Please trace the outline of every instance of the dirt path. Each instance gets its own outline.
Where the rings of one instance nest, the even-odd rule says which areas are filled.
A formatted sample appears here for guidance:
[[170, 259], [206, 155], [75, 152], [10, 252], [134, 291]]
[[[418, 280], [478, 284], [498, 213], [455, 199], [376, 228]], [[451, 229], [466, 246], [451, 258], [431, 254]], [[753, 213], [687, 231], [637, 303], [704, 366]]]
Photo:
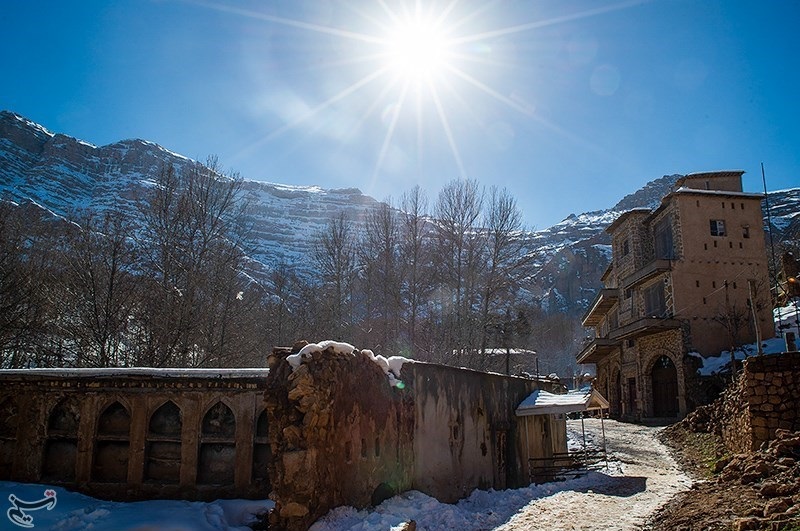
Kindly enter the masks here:
[[[682, 472], [665, 447], [655, 438], [656, 428], [605, 420], [604, 424], [609, 460], [609, 468], [598, 473], [592, 473], [584, 479], [582, 487], [561, 490], [550, 496], [535, 499], [521, 509], [503, 525], [496, 527], [496, 531], [549, 530], [641, 530], [648, 517], [677, 493], [689, 489], [693, 481]], [[598, 445], [602, 439], [600, 421], [588, 418], [585, 422], [587, 441]], [[581, 432], [580, 421], [569, 421], [569, 430], [573, 439]]]

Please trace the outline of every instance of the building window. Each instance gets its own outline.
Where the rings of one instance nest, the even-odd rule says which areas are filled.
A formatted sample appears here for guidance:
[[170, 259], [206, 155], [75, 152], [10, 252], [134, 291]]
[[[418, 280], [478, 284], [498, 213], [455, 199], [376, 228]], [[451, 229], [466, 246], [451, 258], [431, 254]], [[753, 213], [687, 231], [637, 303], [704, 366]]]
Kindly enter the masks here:
[[710, 220], [710, 232], [712, 236], [726, 236], [726, 232], [724, 220]]
[[671, 218], [668, 216], [656, 223], [654, 230], [654, 238], [656, 258], [659, 259], [673, 259], [675, 258], [672, 228], [671, 223]]
[[622, 256], [626, 256], [629, 254], [630, 250], [629, 240], [626, 239], [623, 243], [622, 246]]
[[698, 280], [696, 280], [696, 287], [698, 287], [699, 289], [700, 285], [700, 281]]
[[666, 309], [664, 289], [663, 283], [657, 281], [657, 283], [649, 287], [644, 290], [645, 304], [645, 313], [647, 317], [666, 317]]
[[742, 234], [743, 238], [747, 239], [751, 237], [750, 236], [749, 226], [746, 225], [742, 227]]

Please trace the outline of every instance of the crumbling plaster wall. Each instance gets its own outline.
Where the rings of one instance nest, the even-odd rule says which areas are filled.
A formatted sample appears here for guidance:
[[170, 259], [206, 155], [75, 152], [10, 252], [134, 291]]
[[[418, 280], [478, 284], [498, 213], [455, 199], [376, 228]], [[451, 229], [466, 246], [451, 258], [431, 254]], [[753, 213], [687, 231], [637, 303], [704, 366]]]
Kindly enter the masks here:
[[[404, 366], [403, 377], [413, 394], [415, 410], [414, 449], [414, 475], [413, 488], [431, 495], [442, 501], [451, 502], [466, 496], [475, 488], [491, 488], [500, 489], [527, 484], [527, 450], [524, 430], [514, 413], [515, 407], [539, 385], [537, 381], [438, 365], [415, 363]], [[531, 429], [529, 435], [530, 457], [551, 457], [553, 450], [553, 432], [558, 427], [537, 425], [537, 430]]]
[[271, 360], [266, 396], [272, 454], [269, 471], [276, 507], [269, 518], [271, 527], [293, 531], [307, 529], [310, 524], [336, 506], [367, 507], [404, 490], [417, 489], [444, 501], [455, 501], [477, 488], [507, 488], [528, 484], [526, 457], [544, 457], [566, 449], [564, 421], [549, 417], [539, 419], [526, 434], [514, 414], [515, 407], [538, 386], [550, 391], [560, 390], [558, 384], [423, 363], [405, 363], [401, 375], [404, 386], [391, 387], [384, 372], [364, 354], [341, 354], [331, 350], [314, 354], [294, 371], [285, 359], [292, 349], [276, 349]]

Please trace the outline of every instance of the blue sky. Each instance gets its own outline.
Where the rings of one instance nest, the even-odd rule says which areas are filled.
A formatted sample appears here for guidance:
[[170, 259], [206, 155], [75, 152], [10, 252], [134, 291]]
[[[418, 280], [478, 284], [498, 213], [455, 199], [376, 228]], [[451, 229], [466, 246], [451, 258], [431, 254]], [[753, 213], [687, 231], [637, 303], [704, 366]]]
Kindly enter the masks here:
[[[648, 2], [467, 0], [426, 2], [418, 12], [414, 1], [301, 0], [192, 2], [140, 1], [3, 2], [0, 8], [4, 27], [0, 49], [0, 108], [17, 112], [51, 129], [100, 145], [128, 138], [143, 138], [195, 159], [217, 154], [222, 165], [248, 179], [330, 188], [355, 187], [379, 199], [395, 198], [419, 183], [432, 200], [446, 182], [463, 176], [507, 188], [516, 196], [529, 228], [545, 228], [573, 213], [610, 207], [626, 194], [661, 175], [719, 169], [744, 169], [746, 191], [762, 190], [760, 164], [764, 162], [770, 190], [800, 185], [800, 1], [670, 0]], [[401, 28], [434, 27], [410, 43], [394, 37]], [[426, 50], [405, 50], [426, 41]]]

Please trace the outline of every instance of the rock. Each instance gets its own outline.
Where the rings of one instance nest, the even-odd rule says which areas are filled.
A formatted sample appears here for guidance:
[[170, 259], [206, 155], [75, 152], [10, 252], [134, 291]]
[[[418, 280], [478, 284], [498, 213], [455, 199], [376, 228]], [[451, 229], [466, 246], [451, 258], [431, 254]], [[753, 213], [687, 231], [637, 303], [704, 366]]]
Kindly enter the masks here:
[[290, 425], [283, 429], [283, 435], [285, 440], [287, 444], [287, 448], [292, 449], [290, 450], [301, 448], [303, 439], [301, 427], [294, 425]]
[[416, 523], [414, 520], [410, 520], [410, 521], [404, 524], [403, 525], [400, 529], [400, 531], [416, 531]]
[[290, 481], [302, 478], [303, 474], [305, 471], [305, 464], [307, 457], [307, 452], [303, 451], [293, 451], [289, 452], [285, 452], [281, 455], [285, 478]]
[[761, 528], [761, 519], [757, 517], [748, 517], [744, 518], [739, 518], [734, 521], [732, 527], [734, 531], [740, 531], [755, 530]]
[[773, 481], [765, 481], [760, 488], [759, 493], [763, 496], [767, 498], [772, 498], [780, 495], [782, 485], [780, 483]]
[[304, 505], [300, 504], [296, 502], [291, 502], [280, 508], [279, 512], [281, 517], [285, 518], [304, 517], [309, 513], [309, 509]]
[[780, 513], [784, 513], [791, 505], [791, 498], [774, 498], [769, 500], [765, 506], [763, 512], [763, 517], [769, 517]]
[[732, 461], [732, 456], [724, 456], [715, 462], [713, 468], [713, 473], [719, 473]]

